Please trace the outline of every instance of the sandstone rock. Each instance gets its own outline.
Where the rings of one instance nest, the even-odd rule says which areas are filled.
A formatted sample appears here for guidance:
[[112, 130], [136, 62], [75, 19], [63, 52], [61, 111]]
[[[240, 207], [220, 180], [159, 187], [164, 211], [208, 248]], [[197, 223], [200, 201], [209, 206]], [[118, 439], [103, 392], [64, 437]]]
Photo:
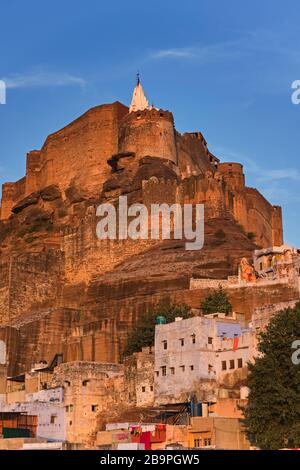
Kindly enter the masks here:
[[41, 198], [46, 201], [53, 201], [57, 199], [61, 198], [61, 192], [58, 186], [54, 185], [51, 185], [41, 190], [40, 193]]
[[31, 205], [34, 205], [38, 203], [39, 198], [39, 194], [38, 193], [34, 193], [29, 196], [25, 198], [20, 201], [12, 208], [12, 212], [16, 214], [20, 213], [22, 210]]

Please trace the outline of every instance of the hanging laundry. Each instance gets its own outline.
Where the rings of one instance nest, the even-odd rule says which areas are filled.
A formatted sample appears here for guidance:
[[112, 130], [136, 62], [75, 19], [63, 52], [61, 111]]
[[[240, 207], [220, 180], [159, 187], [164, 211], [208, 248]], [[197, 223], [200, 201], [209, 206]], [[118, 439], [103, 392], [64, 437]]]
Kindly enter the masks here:
[[237, 350], [239, 342], [239, 338], [238, 337], [234, 337], [233, 342], [233, 349], [232, 349], [234, 353], [236, 350]]

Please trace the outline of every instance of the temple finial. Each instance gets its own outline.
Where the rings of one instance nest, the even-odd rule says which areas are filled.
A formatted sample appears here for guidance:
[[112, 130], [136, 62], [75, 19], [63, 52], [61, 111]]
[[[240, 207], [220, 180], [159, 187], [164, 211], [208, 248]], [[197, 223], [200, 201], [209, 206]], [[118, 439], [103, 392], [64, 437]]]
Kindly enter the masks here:
[[140, 80], [140, 74], [138, 70], [137, 75], [137, 82], [133, 92], [131, 103], [129, 110], [129, 112], [142, 111], [146, 109], [150, 109], [148, 101], [145, 96]]

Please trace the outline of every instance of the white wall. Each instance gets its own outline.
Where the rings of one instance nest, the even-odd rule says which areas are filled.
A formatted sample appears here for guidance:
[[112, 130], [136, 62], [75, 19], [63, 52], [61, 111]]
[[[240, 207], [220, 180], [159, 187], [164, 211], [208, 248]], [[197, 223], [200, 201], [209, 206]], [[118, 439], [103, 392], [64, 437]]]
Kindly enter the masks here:
[[[234, 371], [229, 369], [229, 361], [233, 359], [235, 363], [235, 371], [238, 367], [237, 359], [241, 357], [244, 367], [248, 361], [251, 333], [244, 331], [239, 340], [238, 350], [233, 351], [233, 339], [222, 340], [219, 336], [218, 325], [226, 323], [235, 327], [239, 325], [237, 321], [229, 317], [221, 319], [204, 316], [179, 321], [164, 325], [157, 325], [155, 332], [155, 369], [154, 387], [156, 403], [183, 401], [193, 392], [199, 389], [200, 382], [214, 380], [219, 381], [223, 375]], [[227, 370], [222, 371], [221, 361], [227, 361]], [[162, 367], [166, 367], [166, 376], [162, 376]], [[167, 344], [167, 349], [163, 349], [165, 340]], [[212, 338], [212, 344], [209, 344], [208, 338]], [[185, 345], [181, 346], [182, 337]], [[193, 343], [193, 335], [195, 335], [195, 343]], [[170, 369], [174, 367], [174, 375]]]

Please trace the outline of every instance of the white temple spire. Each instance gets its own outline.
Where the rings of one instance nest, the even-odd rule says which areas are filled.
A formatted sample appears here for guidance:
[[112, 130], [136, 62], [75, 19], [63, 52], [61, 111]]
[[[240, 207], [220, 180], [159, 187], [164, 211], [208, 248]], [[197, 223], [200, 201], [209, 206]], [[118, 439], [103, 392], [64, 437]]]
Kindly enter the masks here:
[[137, 82], [133, 92], [133, 94], [129, 110], [129, 112], [142, 111], [146, 109], [150, 109], [149, 103], [145, 96], [142, 86], [140, 82], [139, 73], [137, 75]]

